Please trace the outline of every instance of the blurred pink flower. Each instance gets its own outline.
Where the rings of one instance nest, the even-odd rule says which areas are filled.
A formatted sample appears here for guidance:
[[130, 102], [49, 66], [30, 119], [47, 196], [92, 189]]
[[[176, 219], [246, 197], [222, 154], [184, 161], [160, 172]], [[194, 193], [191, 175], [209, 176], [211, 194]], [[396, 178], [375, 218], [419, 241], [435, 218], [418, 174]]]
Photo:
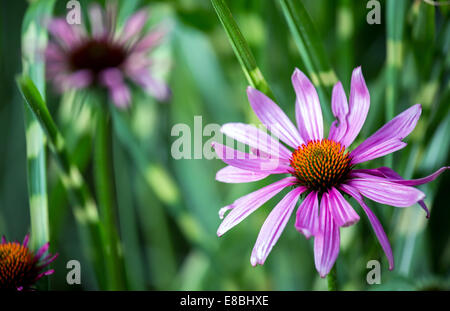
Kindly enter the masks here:
[[148, 93], [159, 100], [167, 100], [170, 96], [170, 91], [166, 84], [154, 78], [150, 69], [152, 62], [148, 55], [151, 50], [160, 43], [166, 32], [164, 29], [156, 29], [144, 35], [143, 30], [148, 18], [147, 12], [143, 10], [138, 11], [127, 20], [121, 30], [116, 30], [116, 7], [112, 2], [108, 2], [105, 13], [98, 4], [94, 4], [89, 9], [89, 15], [91, 31], [89, 35], [84, 27], [77, 25], [69, 25], [64, 18], [54, 18], [49, 23], [48, 28], [52, 38], [46, 49], [47, 78], [52, 81], [58, 91], [63, 92], [70, 89], [80, 89], [93, 86], [100, 86], [107, 89], [111, 100], [117, 107], [124, 108], [129, 106], [131, 101], [130, 90], [126, 83], [127, 78], [140, 86]]
[[251, 87], [247, 89], [248, 99], [256, 115], [266, 128], [284, 144], [254, 126], [240, 123], [229, 123], [222, 126], [221, 131], [226, 135], [251, 147], [252, 154], [241, 152], [218, 143], [212, 143], [216, 153], [228, 166], [217, 172], [216, 179], [221, 182], [240, 183], [260, 180], [272, 174], [287, 174], [291, 175], [238, 199], [230, 205], [222, 208], [219, 213], [221, 219], [230, 210], [216, 232], [221, 236], [240, 222], [283, 189], [289, 187], [293, 188], [273, 209], [262, 226], [251, 256], [251, 265], [263, 264], [282, 232], [295, 208], [301, 194], [306, 196], [297, 210], [295, 228], [307, 238], [314, 236], [315, 267], [322, 278], [329, 273], [337, 258], [340, 246], [340, 227], [349, 226], [359, 221], [358, 215], [341, 193], [349, 194], [359, 203], [368, 217], [388, 259], [390, 269], [394, 269], [394, 259], [388, 239], [378, 219], [364, 201], [364, 197], [380, 203], [404, 208], [419, 202], [429, 216], [428, 210], [424, 202], [425, 194], [414, 187], [431, 181], [449, 167], [444, 167], [427, 177], [414, 180], [405, 180], [390, 168], [382, 167], [375, 169], [355, 169], [356, 165], [394, 152], [407, 146], [402, 140], [414, 129], [421, 114], [421, 105], [415, 105], [404, 111], [386, 124], [349, 153], [348, 148], [358, 135], [365, 121], [370, 105], [370, 95], [359, 66], [353, 70], [349, 104], [341, 82], [335, 84], [332, 94], [332, 111], [336, 119], [331, 126], [328, 138], [324, 137], [322, 113], [318, 95], [312, 83], [300, 70], [296, 69], [291, 77], [296, 96], [296, 127], [276, 104], [261, 92]]

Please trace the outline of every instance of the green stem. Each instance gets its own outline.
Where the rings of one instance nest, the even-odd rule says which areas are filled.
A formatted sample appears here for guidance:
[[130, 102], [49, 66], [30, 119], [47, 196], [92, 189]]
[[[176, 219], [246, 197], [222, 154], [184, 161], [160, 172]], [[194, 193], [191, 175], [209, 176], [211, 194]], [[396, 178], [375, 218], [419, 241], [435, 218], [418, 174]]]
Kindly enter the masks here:
[[250, 85], [273, 99], [275, 98], [268, 84], [264, 78], [246, 41], [242, 34], [229, 9], [224, 0], [210, 0], [216, 12], [218, 17], [224, 28], [234, 51], [240, 63], [246, 77]]
[[327, 276], [327, 280], [328, 288], [329, 291], [337, 291], [338, 289], [337, 283], [337, 279], [336, 264], [335, 264]]
[[112, 148], [111, 119], [107, 109], [101, 109], [98, 114], [95, 150], [94, 155], [94, 163], [96, 192], [100, 208], [100, 218], [105, 230], [106, 246], [105, 244], [106, 252], [105, 263], [107, 272], [108, 286], [109, 290], [120, 290], [124, 288], [124, 278], [119, 239], [116, 225], [115, 204], [114, 178], [112, 160]]
[[[50, 240], [49, 225], [46, 174], [46, 164], [45, 157], [46, 155], [44, 135], [35, 117], [28, 107], [24, 106], [25, 127], [27, 146], [26, 150], [27, 154], [27, 174], [29, 202], [31, 226], [31, 249], [36, 250]], [[48, 289], [49, 285], [47, 277], [45, 280], [41, 281], [42, 289]]]
[[99, 219], [97, 207], [95, 202], [78, 168], [70, 162], [69, 154], [66, 148], [64, 139], [55, 124], [48, 110], [46, 105], [34, 83], [28, 76], [22, 76], [17, 79], [19, 88], [28, 106], [34, 114], [47, 136], [51, 148], [63, 173], [62, 180], [73, 201], [73, 212], [80, 230], [81, 240], [85, 252], [86, 258], [93, 262], [96, 274], [101, 288], [105, 285], [104, 277], [103, 260], [104, 240], [103, 229]]
[[[387, 36], [386, 67], [387, 65], [386, 78], [386, 95], [385, 118], [387, 122], [395, 116], [395, 107], [397, 102], [401, 68], [403, 63], [403, 50], [404, 46], [403, 41], [403, 31], [406, 12], [406, 7], [409, 1], [403, 0], [388, 0], [386, 7], [387, 25], [386, 23]], [[385, 165], [392, 168], [393, 160], [392, 155], [385, 156]]]
[[301, 1], [291, 0], [280, 0], [281, 6], [289, 27], [299, 51], [301, 58], [312, 81], [316, 88], [321, 99], [322, 112], [328, 124], [333, 120], [329, 107], [333, 85], [338, 82], [336, 75], [326, 56], [325, 49], [320, 39], [319, 34]]
[[[50, 236], [46, 173], [46, 147], [45, 136], [37, 120], [31, 110], [25, 106], [24, 110], [27, 162], [27, 174], [31, 227], [31, 248], [35, 250], [50, 241]], [[47, 35], [45, 27], [41, 23], [43, 16], [52, 12], [55, 0], [43, 0], [38, 2], [30, 4], [23, 19], [22, 26], [22, 63], [23, 73], [29, 75], [36, 85], [43, 96], [45, 96], [45, 65], [43, 59], [37, 57], [40, 47], [45, 46], [47, 42]], [[49, 289], [49, 284], [48, 277], [38, 282], [38, 289]]]

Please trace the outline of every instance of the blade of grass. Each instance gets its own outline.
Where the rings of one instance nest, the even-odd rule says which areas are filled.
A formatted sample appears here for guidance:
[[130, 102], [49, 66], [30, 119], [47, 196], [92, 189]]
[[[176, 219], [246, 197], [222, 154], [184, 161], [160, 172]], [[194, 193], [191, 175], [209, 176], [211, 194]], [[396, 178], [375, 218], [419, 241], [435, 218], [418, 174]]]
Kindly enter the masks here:
[[123, 260], [120, 249], [121, 247], [117, 230], [115, 210], [115, 200], [114, 177], [112, 161], [112, 145], [111, 118], [108, 111], [102, 107], [97, 114], [97, 126], [95, 143], [94, 158], [95, 188], [100, 209], [100, 218], [105, 230], [106, 249], [105, 266], [107, 272], [108, 288], [111, 290], [124, 290]]
[[268, 84], [264, 78], [247, 43], [240, 30], [229, 9], [224, 0], [210, 0], [216, 12], [219, 19], [223, 26], [238, 60], [250, 85], [264, 93], [273, 99], [275, 98]]
[[155, 162], [150, 162], [148, 158], [141, 149], [135, 135], [133, 135], [122, 114], [114, 110], [113, 115], [115, 130], [119, 140], [131, 157], [139, 172], [149, 188], [149, 190], [154, 192], [157, 198], [167, 206], [169, 212], [176, 222], [185, 236], [193, 245], [197, 245], [204, 249], [209, 249], [213, 244], [200, 223], [189, 213], [182, 207], [181, 195], [175, 183], [167, 169], [159, 163]]
[[338, 5], [336, 26], [337, 48], [337, 55], [338, 57], [337, 68], [339, 75], [343, 78], [342, 81], [345, 89], [348, 90], [350, 86], [350, 79], [352, 70], [354, 66], [354, 44], [355, 28], [353, 7], [351, 0], [340, 0]]
[[[403, 37], [406, 9], [408, 1], [404, 0], [387, 0], [386, 10], [387, 22], [386, 28], [387, 34], [387, 46], [386, 64], [387, 68], [386, 75], [386, 95], [385, 118], [387, 122], [395, 116], [395, 106], [398, 96], [399, 90], [399, 81], [403, 60], [403, 52], [404, 46]], [[385, 165], [391, 167], [392, 167], [393, 159], [392, 155], [385, 156]]]
[[131, 290], [145, 290], [146, 281], [142, 247], [139, 240], [140, 227], [136, 225], [139, 221], [136, 211], [134, 189], [133, 184], [129, 182], [132, 178], [133, 167], [125, 153], [125, 149], [118, 141], [116, 135], [114, 135], [113, 143], [114, 163], [117, 198], [118, 213], [120, 221], [121, 236], [123, 245], [123, 252], [128, 255], [124, 257], [125, 270], [127, 279], [127, 287]]
[[299, 50], [300, 55], [308, 73], [319, 94], [321, 101], [322, 110], [326, 123], [330, 123], [332, 120], [331, 112], [329, 108], [331, 96], [332, 87], [338, 81], [335, 73], [329, 62], [319, 35], [311, 19], [301, 1], [287, 0], [279, 0], [287, 22], [296, 44]]
[[[27, 171], [28, 190], [31, 222], [31, 248], [36, 250], [50, 240], [46, 175], [46, 146], [44, 134], [37, 120], [30, 109], [24, 105], [25, 133], [26, 137]], [[23, 73], [29, 75], [36, 85], [42, 95], [45, 96], [45, 67], [44, 60], [38, 57], [40, 52], [39, 49], [46, 45], [47, 39], [47, 33], [44, 27], [42, 27], [42, 18], [51, 14], [55, 0], [46, 0], [32, 3], [26, 12], [22, 26], [22, 47]], [[48, 279], [41, 281], [42, 289], [48, 289], [49, 286]]]
[[104, 234], [102, 226], [100, 222], [96, 204], [78, 168], [70, 162], [69, 154], [65, 146], [65, 141], [56, 126], [38, 90], [31, 79], [27, 76], [22, 76], [17, 79], [18, 86], [27, 105], [32, 110], [40, 125], [46, 132], [52, 151], [54, 152], [63, 173], [63, 181], [66, 188], [72, 195], [74, 201], [73, 210], [74, 215], [80, 230], [81, 240], [85, 252], [86, 258], [93, 262], [100, 288], [105, 288], [105, 274], [103, 266], [104, 254]]

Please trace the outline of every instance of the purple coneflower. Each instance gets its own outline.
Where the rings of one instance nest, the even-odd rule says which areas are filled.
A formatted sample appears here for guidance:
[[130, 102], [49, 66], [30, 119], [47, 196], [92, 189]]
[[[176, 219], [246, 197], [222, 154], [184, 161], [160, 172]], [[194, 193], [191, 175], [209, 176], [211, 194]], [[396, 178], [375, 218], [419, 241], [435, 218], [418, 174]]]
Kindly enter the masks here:
[[229, 123], [222, 126], [221, 131], [226, 135], [251, 147], [252, 154], [238, 151], [218, 143], [212, 143], [216, 153], [228, 166], [217, 172], [216, 179], [221, 182], [240, 183], [260, 180], [272, 174], [291, 174], [285, 178], [240, 198], [233, 203], [221, 209], [219, 213], [221, 219], [230, 210], [218, 229], [217, 234], [221, 236], [240, 222], [283, 189], [292, 186], [292, 190], [275, 206], [263, 224], [251, 255], [251, 265], [263, 264], [281, 234], [301, 195], [305, 196], [297, 211], [295, 228], [307, 238], [314, 236], [315, 266], [321, 277], [325, 277], [334, 265], [340, 249], [340, 227], [350, 226], [359, 220], [359, 216], [344, 197], [343, 193], [350, 195], [359, 203], [368, 217], [388, 259], [390, 270], [394, 268], [394, 259], [388, 239], [378, 219], [364, 201], [363, 196], [379, 203], [405, 208], [419, 202], [429, 216], [428, 210], [424, 202], [425, 194], [412, 186], [420, 185], [432, 181], [449, 167], [444, 167], [427, 177], [414, 180], [405, 180], [390, 168], [382, 167], [375, 169], [355, 169], [358, 164], [389, 154], [406, 146], [402, 140], [414, 129], [421, 114], [421, 106], [417, 104], [404, 111], [386, 124], [352, 151], [347, 151], [364, 124], [370, 105], [370, 96], [359, 66], [353, 71], [349, 104], [341, 82], [335, 84], [332, 94], [332, 111], [336, 119], [331, 126], [328, 138], [324, 138], [322, 113], [317, 93], [312, 83], [300, 70], [296, 69], [291, 77], [296, 96], [296, 111], [297, 128], [274, 102], [256, 89], [248, 86], [247, 93], [250, 104], [258, 118], [271, 133], [280, 139], [286, 146], [263, 131], [253, 126], [240, 123]]
[[63, 17], [50, 20], [48, 28], [53, 37], [46, 50], [47, 76], [52, 81], [59, 92], [71, 89], [80, 89], [93, 86], [100, 86], [106, 88], [112, 101], [117, 107], [124, 108], [129, 106], [131, 99], [130, 91], [125, 80], [130, 80], [143, 88], [151, 95], [160, 100], [167, 100], [170, 95], [170, 90], [166, 85], [153, 77], [150, 70], [152, 62], [148, 54], [161, 41], [166, 31], [162, 29], [156, 29], [143, 36], [142, 32], [148, 18], [147, 12], [143, 10], [137, 12], [128, 19], [121, 30], [116, 31], [116, 6], [109, 1], [105, 14], [99, 5], [93, 5], [89, 8], [90, 26], [91, 30], [90, 34], [82, 27], [78, 25], [69, 25]]
[[30, 290], [37, 281], [44, 276], [52, 274], [55, 270], [45, 270], [49, 264], [55, 260], [58, 255], [46, 254], [49, 248], [49, 243], [45, 244], [35, 253], [28, 248], [29, 239], [29, 235], [26, 235], [22, 244], [18, 242], [7, 242], [3, 236], [0, 245], [0, 289], [12, 290], [16, 290], [20, 291], [25, 290]]

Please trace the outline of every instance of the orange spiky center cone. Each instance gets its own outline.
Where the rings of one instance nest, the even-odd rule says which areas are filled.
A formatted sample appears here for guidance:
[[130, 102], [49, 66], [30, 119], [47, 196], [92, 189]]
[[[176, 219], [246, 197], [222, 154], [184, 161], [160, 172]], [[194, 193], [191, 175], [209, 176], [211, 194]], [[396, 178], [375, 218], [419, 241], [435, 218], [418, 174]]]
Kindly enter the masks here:
[[33, 253], [26, 247], [17, 242], [10, 242], [8, 243], [0, 244], [0, 289], [14, 289], [32, 284], [38, 276], [39, 270], [37, 266], [37, 260]]
[[351, 161], [349, 154], [341, 144], [332, 140], [326, 139], [310, 141], [305, 145], [300, 146], [293, 152], [290, 163], [294, 170], [293, 175], [298, 178], [299, 184], [307, 187], [312, 190], [322, 193], [333, 187], [335, 187], [342, 183], [347, 177], [351, 169]]

